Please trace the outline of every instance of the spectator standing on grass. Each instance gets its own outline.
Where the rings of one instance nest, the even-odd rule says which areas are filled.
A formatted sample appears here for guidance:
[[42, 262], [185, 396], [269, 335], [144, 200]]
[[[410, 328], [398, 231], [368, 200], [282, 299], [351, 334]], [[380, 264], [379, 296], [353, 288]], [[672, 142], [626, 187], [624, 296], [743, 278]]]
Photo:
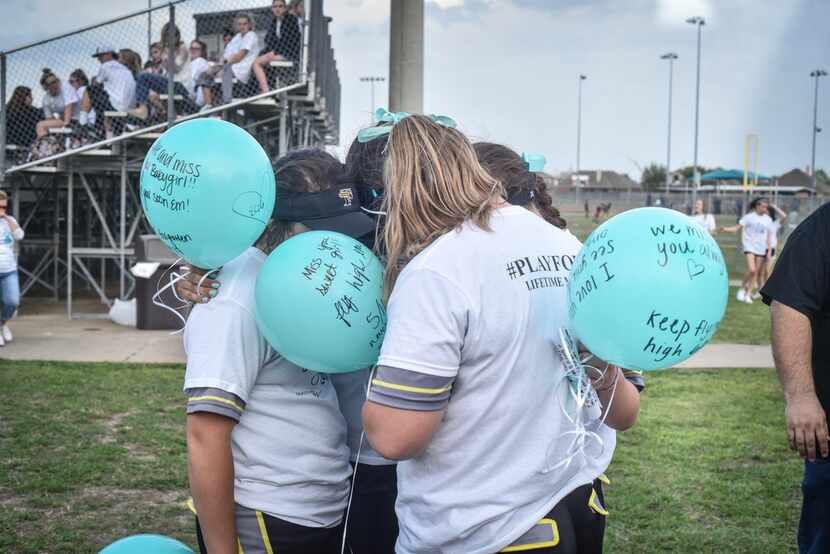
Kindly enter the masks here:
[[[297, 18], [288, 11], [286, 0], [274, 0], [271, 7], [273, 16], [265, 38], [265, 47], [258, 57], [254, 60], [252, 68], [257, 80], [261, 93], [269, 92], [270, 88], [266, 71], [270, 62], [275, 61], [296, 61], [299, 57], [301, 33]], [[284, 76], [284, 71], [277, 74]]]
[[36, 130], [37, 137], [46, 136], [51, 128], [67, 127], [72, 120], [79, 120], [80, 114], [80, 101], [74, 88], [68, 84], [62, 82], [49, 68], [43, 68], [40, 83], [45, 92], [42, 104], [42, 108], [44, 119], [37, 123]]
[[705, 203], [703, 199], [697, 199], [694, 205], [692, 219], [712, 235], [716, 234], [717, 229], [716, 226], [716, 222], [713, 214], [707, 211]]
[[28, 147], [33, 143], [37, 135], [36, 130], [38, 122], [43, 118], [43, 112], [32, 106], [32, 90], [28, 87], [18, 86], [14, 90], [6, 106], [6, 136], [7, 144]]
[[20, 293], [17, 260], [14, 248], [14, 242], [24, 239], [24, 232], [15, 219], [7, 213], [9, 197], [4, 191], [0, 191], [0, 300], [2, 300], [2, 307], [0, 311], [0, 347], [12, 341], [13, 336], [7, 324], [12, 319], [20, 303]]
[[826, 203], [797, 227], [790, 236], [770, 278], [761, 291], [763, 301], [771, 306], [772, 338], [773, 352], [786, 403], [785, 414], [789, 444], [805, 461], [805, 471], [802, 485], [803, 501], [798, 533], [798, 545], [800, 554], [822, 554], [830, 552], [830, 437], [828, 433], [830, 406], [830, 203]]
[[750, 209], [739, 221], [737, 225], [720, 228], [725, 232], [736, 232], [741, 229], [742, 234], [741, 238], [742, 248], [746, 261], [747, 269], [744, 276], [741, 288], [737, 291], [736, 300], [750, 304], [753, 302], [753, 292], [765, 259], [769, 256], [771, 245], [771, 229], [772, 221], [767, 212], [769, 201], [762, 197], [754, 199], [750, 204]]

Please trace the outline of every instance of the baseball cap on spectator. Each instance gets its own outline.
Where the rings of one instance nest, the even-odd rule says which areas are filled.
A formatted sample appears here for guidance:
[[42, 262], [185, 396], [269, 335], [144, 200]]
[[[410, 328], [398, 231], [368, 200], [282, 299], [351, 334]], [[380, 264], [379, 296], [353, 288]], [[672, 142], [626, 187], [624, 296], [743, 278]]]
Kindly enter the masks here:
[[341, 184], [324, 191], [313, 193], [297, 193], [281, 190], [277, 190], [277, 199], [274, 211], [274, 218], [281, 221], [299, 222], [313, 230], [326, 230], [338, 232], [354, 238], [362, 237], [375, 230], [376, 222], [362, 211], [358, 189], [350, 184]]
[[97, 47], [95, 53], [91, 56], [96, 59], [99, 55], [110, 53], [114, 55], [118, 55], [116, 49], [112, 45], [104, 44], [106, 45], [101, 45]]

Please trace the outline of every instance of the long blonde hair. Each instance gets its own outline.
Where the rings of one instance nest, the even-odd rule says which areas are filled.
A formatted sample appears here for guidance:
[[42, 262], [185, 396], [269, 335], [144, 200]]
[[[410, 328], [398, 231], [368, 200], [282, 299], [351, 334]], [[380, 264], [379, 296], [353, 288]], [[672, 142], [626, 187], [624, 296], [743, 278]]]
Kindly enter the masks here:
[[416, 115], [407, 117], [394, 125], [388, 140], [388, 153], [384, 168], [385, 193], [384, 204], [387, 220], [383, 233], [387, 254], [385, 281], [385, 294], [388, 299], [398, 275], [406, 263], [441, 235], [458, 228], [468, 219], [482, 229], [489, 230], [489, 218], [495, 201], [504, 197], [504, 190], [501, 184], [482, 168], [471, 144], [461, 132], [433, 122], [429, 117]]

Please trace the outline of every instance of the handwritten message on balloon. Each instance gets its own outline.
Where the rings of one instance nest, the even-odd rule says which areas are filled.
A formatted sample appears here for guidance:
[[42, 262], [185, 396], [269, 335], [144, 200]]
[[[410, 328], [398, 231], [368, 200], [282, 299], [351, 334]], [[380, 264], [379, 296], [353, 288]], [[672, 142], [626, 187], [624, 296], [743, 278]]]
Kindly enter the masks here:
[[147, 218], [165, 244], [191, 263], [201, 268], [216, 268], [231, 260], [254, 243], [264, 230], [273, 210], [275, 194], [274, 176], [268, 156], [252, 136], [236, 125], [216, 119], [199, 119], [177, 125], [167, 131], [153, 143], [143, 163], [140, 178], [140, 198]]
[[325, 373], [339, 373], [364, 369], [376, 363], [385, 332], [387, 319], [383, 297], [383, 266], [366, 246], [348, 236], [328, 231], [312, 231], [297, 235], [283, 243], [270, 255], [258, 274], [255, 293], [256, 306], [255, 313], [260, 330], [276, 351], [295, 364], [308, 369]]
[[725, 311], [728, 294], [728, 276], [722, 253], [709, 233], [688, 217], [678, 212], [662, 208], [640, 208], [617, 215], [596, 229], [585, 242], [572, 268], [568, 289], [570, 324], [580, 341], [595, 355], [609, 362], [629, 368], [645, 370], [665, 369], [685, 360], [706, 344], [716, 331]]

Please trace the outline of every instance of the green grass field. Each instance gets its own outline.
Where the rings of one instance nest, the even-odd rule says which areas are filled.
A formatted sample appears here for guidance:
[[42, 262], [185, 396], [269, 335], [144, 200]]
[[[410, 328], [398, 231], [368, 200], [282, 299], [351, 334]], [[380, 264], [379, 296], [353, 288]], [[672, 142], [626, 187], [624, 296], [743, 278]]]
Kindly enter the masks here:
[[[729, 300], [725, 316], [712, 341], [720, 343], [770, 344], [770, 333], [769, 308], [757, 299], [752, 306], [735, 300], [736, 288], [731, 287]], [[741, 251], [739, 251], [739, 235], [735, 233], [718, 233], [715, 238], [723, 253], [731, 280], [740, 280], [745, 270], [746, 264]], [[598, 226], [590, 219], [586, 219], [582, 213], [565, 213], [569, 229], [582, 241]], [[718, 216], [717, 223], [719, 227], [734, 224], [734, 216]]]
[[[141, 532], [169, 534], [195, 547], [192, 518], [183, 505], [188, 495], [187, 485], [181, 367], [0, 361], [0, 378], [5, 395], [0, 411], [0, 553], [94, 552], [119, 537]], [[610, 512], [605, 551], [612, 553], [682, 552], [779, 553], [793, 551], [800, 498], [801, 462], [786, 448], [782, 398], [772, 370], [713, 370], [709, 371], [678, 371], [649, 374], [638, 425], [621, 437], [609, 475], [613, 483], [606, 490]]]

